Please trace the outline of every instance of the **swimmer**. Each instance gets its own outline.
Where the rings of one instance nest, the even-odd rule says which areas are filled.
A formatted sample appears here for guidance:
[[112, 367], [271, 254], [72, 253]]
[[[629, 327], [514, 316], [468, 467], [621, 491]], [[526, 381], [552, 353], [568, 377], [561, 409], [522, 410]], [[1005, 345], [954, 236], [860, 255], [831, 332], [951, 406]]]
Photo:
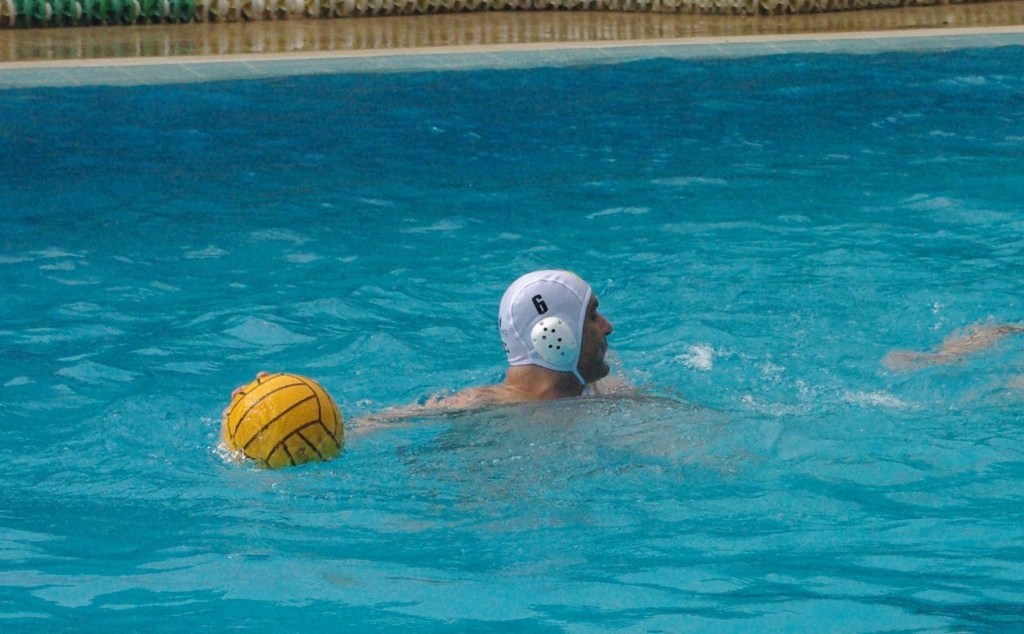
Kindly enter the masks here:
[[376, 423], [427, 414], [471, 410], [493, 406], [552, 400], [587, 395], [629, 395], [633, 389], [621, 376], [610, 377], [607, 337], [613, 332], [613, 325], [599, 310], [599, 300], [588, 283], [573, 273], [562, 270], [539, 270], [522, 276], [510, 285], [502, 297], [499, 305], [498, 324], [508, 363], [504, 381], [497, 384], [467, 388], [454, 394], [434, 396], [420, 404], [390, 409], [358, 419], [364, 429]]
[[974, 325], [963, 331], [957, 332], [946, 338], [937, 350], [929, 352], [901, 351], [891, 351], [883, 358], [883, 364], [892, 371], [911, 371], [934, 365], [947, 365], [961, 361], [964, 356], [987, 348], [1009, 335], [1024, 333], [1024, 324], [995, 324], [993, 325]]
[[562, 270], [539, 270], [522, 276], [509, 286], [500, 300], [498, 325], [508, 362], [504, 381], [497, 384], [467, 388], [452, 395], [434, 396], [422, 404], [386, 410], [380, 414], [362, 418], [361, 422], [371, 423], [425, 414], [472, 410], [495, 406], [560, 399], [588, 395], [626, 395], [633, 390], [622, 377], [610, 377], [607, 338], [613, 331], [612, 323], [599, 311], [599, 300], [588, 283], [573, 273]]
[[429, 408], [472, 409], [494, 405], [549, 400], [591, 394], [605, 393], [622, 385], [612, 386], [612, 382], [597, 383], [609, 375], [610, 367], [606, 359], [608, 349], [607, 338], [613, 331], [612, 323], [599, 311], [599, 301], [588, 283], [571, 272], [558, 270], [540, 270], [521, 276], [505, 291], [499, 306], [499, 329], [509, 365], [504, 382], [494, 385], [469, 388], [449, 397], [435, 398], [424, 405]]

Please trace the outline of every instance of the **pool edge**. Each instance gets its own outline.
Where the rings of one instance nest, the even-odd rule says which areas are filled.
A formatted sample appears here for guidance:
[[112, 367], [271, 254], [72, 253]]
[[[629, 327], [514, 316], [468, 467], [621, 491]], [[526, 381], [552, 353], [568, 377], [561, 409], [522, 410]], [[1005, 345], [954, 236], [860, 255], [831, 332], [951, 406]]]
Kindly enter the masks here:
[[405, 72], [471, 70], [583, 64], [661, 57], [688, 59], [732, 58], [797, 53], [830, 53], [863, 54], [903, 51], [932, 51], [1024, 45], [1024, 25], [981, 27], [925, 28], [871, 31], [758, 35], [704, 36], [606, 41], [573, 41], [483, 44], [373, 49], [153, 57], [47, 60], [0, 62], [0, 89], [109, 85], [124, 86], [268, 78], [288, 76], [340, 73]]

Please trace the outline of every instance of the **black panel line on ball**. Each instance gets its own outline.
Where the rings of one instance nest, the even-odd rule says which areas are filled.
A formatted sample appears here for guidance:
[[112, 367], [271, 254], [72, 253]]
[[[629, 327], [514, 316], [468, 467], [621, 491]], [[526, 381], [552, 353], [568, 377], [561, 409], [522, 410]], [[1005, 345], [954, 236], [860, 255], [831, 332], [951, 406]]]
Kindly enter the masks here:
[[316, 452], [322, 462], [325, 459], [319, 451], [306, 437], [301, 434], [301, 431], [305, 429], [319, 424], [320, 420], [315, 420], [304, 424], [295, 429], [284, 438], [279, 441], [268, 453], [269, 456], [279, 449], [284, 450], [289, 456], [291, 459], [291, 454], [287, 451], [286, 441], [292, 436], [297, 434], [304, 441]]
[[[241, 397], [234, 401], [226, 415], [229, 419], [234, 412], [234, 411], [242, 402], [245, 396], [251, 392], [251, 391], [241, 393]], [[260, 377], [258, 376], [255, 381], [257, 387], [270, 380], [284, 375], [282, 372]]]
[[299, 436], [317, 455], [320, 461], [324, 461], [325, 459], [322, 453], [318, 449], [306, 436], [301, 433], [301, 427], [300, 430], [296, 430], [295, 434]]
[[341, 444], [337, 437], [324, 423], [322, 418], [317, 421], [326, 433], [335, 443], [340, 450]]
[[312, 390], [314, 394], [318, 394], [317, 406], [318, 410], [318, 418], [322, 419], [323, 414], [318, 392], [323, 392], [328, 399], [329, 397], [324, 389], [318, 385], [314, 384], [299, 376], [294, 377], [303, 383]]
[[270, 396], [282, 390], [306, 384], [302, 383], [291, 383], [286, 385], [276, 388], [264, 395], [247, 409], [239, 418], [237, 423], [231, 433], [231, 438], [234, 439], [237, 433], [238, 429], [250, 412]]
[[[341, 449], [341, 444], [337, 437], [323, 422], [323, 405], [318, 397], [317, 405], [318, 411], [318, 422], [327, 434], [335, 443], [338, 448]], [[306, 384], [312, 390], [316, 393], [318, 392], [317, 388], [322, 391], [327, 399], [330, 399], [330, 397], [323, 388], [308, 381], [301, 377], [296, 376], [296, 378]], [[335, 413], [336, 422], [338, 417], [340, 416]]]
[[[278, 448], [282, 450], [288, 458], [289, 462], [290, 462], [290, 466], [296, 466], [297, 463], [292, 455], [288, 450], [286, 446], [280, 445]], [[268, 456], [274, 455], [272, 451]]]
[[252, 443], [258, 437], [269, 428], [278, 420], [290, 412], [311, 399], [316, 399], [316, 394], [311, 394], [311, 395], [295, 403], [269, 421], [252, 436], [248, 442], [244, 445], [243, 450], [247, 449]]

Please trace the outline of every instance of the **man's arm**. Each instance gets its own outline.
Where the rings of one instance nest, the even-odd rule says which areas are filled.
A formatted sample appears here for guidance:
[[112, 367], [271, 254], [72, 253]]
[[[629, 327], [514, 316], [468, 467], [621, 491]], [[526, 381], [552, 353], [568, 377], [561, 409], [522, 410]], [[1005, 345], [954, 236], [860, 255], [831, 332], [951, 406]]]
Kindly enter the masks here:
[[946, 338], [937, 350], [929, 352], [901, 351], [891, 351], [883, 358], [883, 364], [891, 370], [900, 371], [916, 370], [926, 366], [950, 364], [960, 361], [966, 355], [988, 348], [996, 342], [1012, 334], [1024, 333], [1024, 324], [997, 324], [995, 325], [973, 325]]

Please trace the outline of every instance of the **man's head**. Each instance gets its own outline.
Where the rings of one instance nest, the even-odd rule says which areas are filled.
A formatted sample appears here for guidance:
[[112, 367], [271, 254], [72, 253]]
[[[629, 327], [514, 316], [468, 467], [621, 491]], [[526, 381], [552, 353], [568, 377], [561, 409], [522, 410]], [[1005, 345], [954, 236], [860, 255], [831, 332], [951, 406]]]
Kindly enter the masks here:
[[571, 372], [583, 386], [604, 377], [610, 371], [603, 357], [607, 347], [604, 337], [612, 331], [611, 325], [597, 310], [597, 300], [589, 284], [571, 272], [559, 270], [540, 270], [521, 276], [507, 289], [501, 300], [499, 311], [499, 327], [510, 366], [535, 365], [559, 372]]

